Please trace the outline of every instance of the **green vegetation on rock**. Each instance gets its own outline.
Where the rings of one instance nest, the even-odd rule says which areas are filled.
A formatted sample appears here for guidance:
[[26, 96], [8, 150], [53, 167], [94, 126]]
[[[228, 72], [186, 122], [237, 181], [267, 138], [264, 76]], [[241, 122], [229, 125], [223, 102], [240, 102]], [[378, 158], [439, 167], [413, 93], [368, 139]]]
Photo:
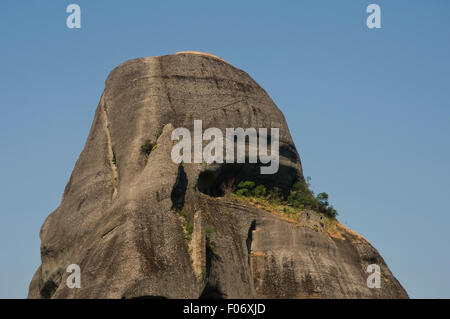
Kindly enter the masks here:
[[184, 234], [184, 238], [187, 242], [191, 241], [194, 228], [193, 218], [187, 213], [183, 210], [182, 209], [178, 209], [177, 211], [180, 216], [182, 223], [183, 230]]
[[153, 148], [155, 145], [151, 143], [151, 141], [150, 140], [146, 140], [144, 144], [141, 147], [141, 152], [147, 156], [150, 154], [153, 149]]
[[303, 180], [301, 180], [292, 185], [290, 192], [286, 197], [280, 189], [276, 187], [274, 187], [268, 191], [264, 185], [256, 185], [256, 183], [252, 181], [241, 181], [237, 186], [235, 193], [235, 196], [253, 198], [260, 198], [266, 200], [272, 204], [283, 205], [283, 212], [288, 213], [292, 212], [292, 208], [296, 208], [301, 210], [306, 209], [310, 209], [330, 217], [336, 217], [338, 214], [336, 210], [329, 203], [328, 199], [329, 197], [327, 193], [323, 192], [315, 196], [313, 192], [309, 189], [309, 185]]
[[217, 231], [212, 227], [207, 227], [206, 230], [206, 247], [212, 252], [214, 252], [216, 249], [216, 243], [211, 239], [211, 235]]

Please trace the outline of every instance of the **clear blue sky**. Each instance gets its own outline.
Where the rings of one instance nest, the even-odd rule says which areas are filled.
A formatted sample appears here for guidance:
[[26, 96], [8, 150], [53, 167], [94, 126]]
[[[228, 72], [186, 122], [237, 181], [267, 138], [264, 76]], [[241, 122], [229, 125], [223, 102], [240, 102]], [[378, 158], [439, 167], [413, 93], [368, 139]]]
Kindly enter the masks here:
[[[29, 281], [40, 263], [39, 230], [45, 218], [59, 205], [64, 188], [85, 142], [108, 73], [121, 62], [132, 58], [167, 54], [183, 50], [205, 51], [219, 56], [249, 73], [269, 94], [284, 113], [303, 162], [305, 175], [311, 176], [314, 190], [328, 192], [344, 223], [366, 237], [379, 251], [412, 298], [450, 297], [450, 208], [448, 202], [450, 191], [450, 2], [445, 0], [387, 1], [374, 0], [308, 1], [73, 1], [1, 0], [0, 5], [0, 269], [0, 298], [26, 298]], [[369, 30], [366, 26], [366, 6], [371, 3], [380, 4], [382, 11], [382, 30]], [[78, 3], [82, 10], [82, 29], [73, 31], [66, 27], [66, 5]]]

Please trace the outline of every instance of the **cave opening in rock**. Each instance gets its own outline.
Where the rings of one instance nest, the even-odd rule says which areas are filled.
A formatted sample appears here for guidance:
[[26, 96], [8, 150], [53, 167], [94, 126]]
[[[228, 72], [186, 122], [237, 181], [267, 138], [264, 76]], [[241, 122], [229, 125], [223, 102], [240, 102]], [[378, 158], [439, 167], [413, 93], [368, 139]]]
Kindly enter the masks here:
[[231, 163], [225, 163], [219, 165], [217, 164], [200, 173], [197, 183], [197, 189], [201, 192], [210, 196], [217, 197], [223, 197], [226, 193], [234, 191], [239, 183], [243, 181], [253, 181], [257, 185], [263, 185], [268, 189], [272, 189], [277, 186], [283, 194], [287, 196], [293, 183], [297, 180], [297, 173], [295, 167], [280, 165], [278, 172], [275, 174], [260, 174], [260, 164], [254, 163], [256, 164], [245, 163], [241, 164]]

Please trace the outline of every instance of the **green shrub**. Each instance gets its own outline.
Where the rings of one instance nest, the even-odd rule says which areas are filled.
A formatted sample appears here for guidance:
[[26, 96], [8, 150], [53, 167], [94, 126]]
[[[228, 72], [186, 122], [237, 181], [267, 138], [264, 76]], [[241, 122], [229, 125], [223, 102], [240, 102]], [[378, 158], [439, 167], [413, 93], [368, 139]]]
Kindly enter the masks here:
[[186, 229], [188, 234], [191, 235], [192, 235], [194, 227], [194, 224], [192, 223], [187, 222], [186, 225]]
[[253, 195], [256, 197], [263, 197], [265, 196], [267, 191], [265, 186], [263, 185], [258, 185], [258, 187], [257, 185], [253, 191]]
[[241, 181], [237, 186], [237, 188], [236, 195], [240, 196], [244, 196], [248, 197], [250, 196], [254, 196], [254, 189], [256, 184], [252, 181]]
[[255, 182], [251, 181], [241, 181], [237, 186], [238, 189], [245, 189], [243, 188], [250, 190], [254, 188], [255, 186]]
[[162, 127], [157, 130], [155, 135], [156, 139], [156, 140], [161, 136], [163, 132], [163, 128]]
[[294, 192], [304, 192], [308, 190], [308, 188], [305, 182], [303, 181], [299, 181], [295, 183], [294, 183], [292, 187], [291, 186], [291, 191]]
[[326, 208], [324, 213], [329, 216], [334, 218], [335, 217], [338, 215], [338, 211], [337, 213], [336, 209], [331, 205], [327, 207]]
[[113, 156], [112, 163], [115, 165], [117, 165], [117, 161], [115, 152], [113, 152]]
[[317, 194], [316, 198], [320, 207], [327, 207], [329, 205], [328, 200], [328, 194], [324, 192]]
[[318, 194], [316, 198], [318, 205], [318, 210], [319, 212], [332, 217], [336, 217], [338, 213], [337, 212], [331, 204], [330, 206], [328, 199], [329, 197], [327, 193], [323, 192], [319, 194]]
[[[338, 213], [329, 203], [329, 198], [328, 194], [324, 192], [320, 193], [315, 197], [313, 193], [309, 188], [310, 184], [302, 180], [297, 182], [292, 186], [290, 194], [288, 196], [287, 201], [290, 206], [296, 207], [300, 208], [301, 207], [307, 208], [332, 217], [336, 217]], [[312, 179], [308, 178], [308, 182]]]
[[185, 239], [187, 240], [191, 240], [192, 238], [192, 236], [194, 228], [194, 224], [190, 222], [186, 222], [185, 225], [186, 232]]
[[[328, 194], [324, 192], [320, 193], [315, 197], [314, 194], [310, 189], [310, 177], [308, 177], [306, 181], [303, 179], [293, 184], [286, 199], [281, 190], [277, 187], [267, 190], [264, 185], [257, 185], [252, 181], [241, 181], [237, 186], [235, 194], [239, 196], [250, 197], [263, 198], [275, 204], [281, 204], [286, 205], [303, 210], [303, 209], [307, 208], [326, 215], [333, 218], [338, 215], [337, 211], [329, 203], [328, 198]], [[284, 213], [288, 211], [288, 208], [283, 209]]]
[[284, 198], [282, 193], [278, 187], [275, 187], [269, 191], [266, 197], [269, 201], [273, 201], [274, 203], [278, 203], [282, 202]]
[[192, 216], [187, 212], [180, 208], [174, 208], [177, 212], [182, 218], [182, 225], [185, 232], [185, 234], [184, 239], [188, 241], [192, 240], [193, 229], [194, 231], [194, 225]]
[[249, 190], [245, 188], [240, 188], [242, 189], [238, 189], [236, 192], [236, 195], [240, 196], [244, 196], [246, 197], [250, 195], [250, 194]]
[[154, 144], [152, 144], [150, 140], [146, 140], [144, 144], [141, 147], [141, 152], [147, 156], [150, 154], [154, 146]]
[[288, 197], [288, 204], [294, 207], [298, 208], [304, 206], [302, 207], [313, 209], [317, 209], [318, 205], [317, 201], [309, 190], [308, 190], [304, 192], [295, 192], [291, 191], [290, 195]]
[[214, 252], [216, 248], [216, 243], [211, 239], [211, 235], [217, 231], [212, 227], [208, 227], [207, 229], [206, 227], [206, 247], [210, 249], [212, 253], [213, 252]]

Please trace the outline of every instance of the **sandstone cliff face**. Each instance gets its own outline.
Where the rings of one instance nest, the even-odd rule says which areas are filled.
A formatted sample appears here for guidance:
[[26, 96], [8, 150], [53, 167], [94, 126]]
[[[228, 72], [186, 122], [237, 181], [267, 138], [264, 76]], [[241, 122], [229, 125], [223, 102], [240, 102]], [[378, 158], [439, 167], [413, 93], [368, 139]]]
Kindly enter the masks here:
[[[136, 59], [123, 63], [109, 74], [85, 147], [78, 160], [65, 190], [61, 204], [46, 220], [40, 232], [42, 263], [30, 283], [29, 298], [125, 298], [148, 297], [185, 298], [299, 298], [312, 297], [335, 298], [406, 298], [407, 294], [391, 273], [380, 255], [364, 238], [336, 224], [335, 233], [310, 227], [320, 216], [312, 211], [297, 220], [286, 218], [250, 204], [223, 197], [223, 186], [249, 179], [287, 192], [295, 181], [303, 178], [300, 160], [283, 115], [263, 89], [244, 72], [213, 56], [184, 53], [173, 55]], [[275, 175], [260, 175], [257, 164], [175, 164], [171, 159], [171, 133], [174, 128], [185, 127], [192, 130], [194, 120], [202, 120], [204, 128], [215, 127], [224, 130], [228, 127], [280, 128], [280, 169]], [[382, 284], [380, 289], [368, 289], [366, 268], [370, 263], [381, 266]], [[66, 267], [75, 263], [81, 267], [81, 288], [68, 289]], [[148, 157], [140, 149], [148, 139], [155, 146]], [[192, 236], [186, 235], [186, 218], [194, 221]], [[174, 207], [183, 207], [183, 217]]]

